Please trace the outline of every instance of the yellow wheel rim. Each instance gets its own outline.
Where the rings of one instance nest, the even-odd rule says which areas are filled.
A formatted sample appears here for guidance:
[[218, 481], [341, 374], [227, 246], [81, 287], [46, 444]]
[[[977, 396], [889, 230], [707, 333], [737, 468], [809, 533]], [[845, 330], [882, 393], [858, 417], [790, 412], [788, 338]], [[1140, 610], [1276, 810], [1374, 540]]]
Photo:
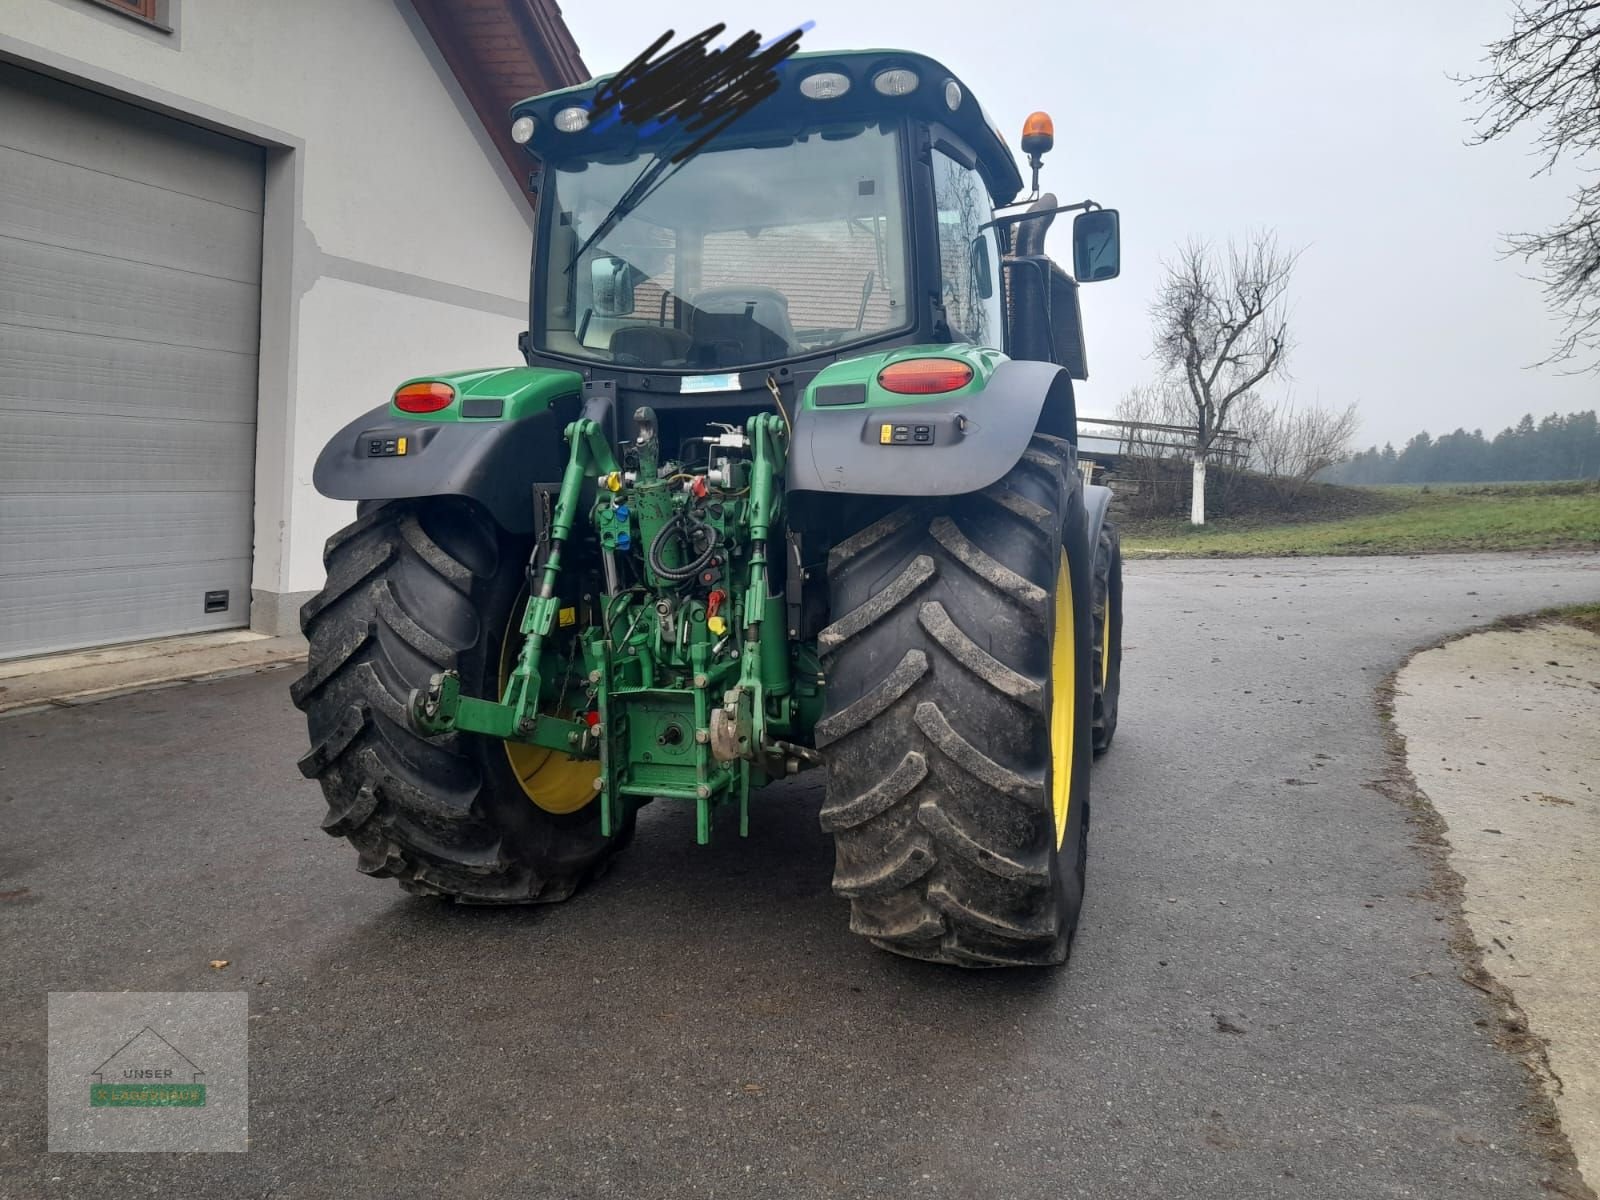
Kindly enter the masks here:
[[[546, 748], [513, 741], [501, 741], [513, 774], [525, 795], [538, 808], [557, 815], [576, 812], [590, 804], [599, 793], [594, 785], [597, 774], [596, 762], [577, 759]], [[513, 647], [519, 646], [520, 618], [525, 606], [524, 599], [520, 598], [512, 607], [512, 616], [502, 641], [499, 669], [499, 689], [503, 695], [514, 663]]]
[[565, 814], [578, 811], [593, 801], [598, 792], [593, 786], [598, 768], [595, 762], [575, 759], [541, 747], [508, 741], [503, 743], [511, 767], [528, 799], [541, 809], [556, 814]]
[[1050, 727], [1052, 804], [1058, 851], [1064, 842], [1069, 815], [1075, 759], [1076, 703], [1076, 644], [1072, 589], [1067, 557], [1064, 552], [1060, 559], [1054, 603], [1051, 651]]
[[1100, 685], [1103, 691], [1107, 685], [1109, 678], [1111, 639], [1111, 623], [1110, 600], [1108, 595], [1106, 606], [1101, 619], [1102, 628], [1101, 649], [1101, 674]]

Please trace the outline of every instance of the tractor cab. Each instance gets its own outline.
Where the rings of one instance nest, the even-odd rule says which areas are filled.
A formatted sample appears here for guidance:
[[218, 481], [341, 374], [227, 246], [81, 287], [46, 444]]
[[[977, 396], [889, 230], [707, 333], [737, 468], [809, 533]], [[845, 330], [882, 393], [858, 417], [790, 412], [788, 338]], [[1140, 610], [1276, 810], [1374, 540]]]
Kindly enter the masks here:
[[[1056, 211], [1054, 197], [1044, 196], [1035, 213], [994, 220], [1024, 184], [1001, 134], [964, 84], [933, 59], [902, 51], [797, 54], [780, 66], [778, 89], [703, 147], [685, 155], [700, 134], [677, 122], [640, 127], [610, 114], [590, 120], [603, 79], [524, 101], [513, 110], [513, 132], [541, 163], [527, 362], [612, 378], [622, 391], [693, 395], [702, 409], [709, 390], [723, 391], [731, 409], [769, 407], [768, 375], [790, 396], [831, 363], [871, 349], [961, 343], [1058, 363], [1079, 379], [1085, 371], [1075, 282], [1042, 257], [1044, 231]], [[1115, 249], [1100, 238], [1103, 261], [1096, 277], [1114, 275]]]

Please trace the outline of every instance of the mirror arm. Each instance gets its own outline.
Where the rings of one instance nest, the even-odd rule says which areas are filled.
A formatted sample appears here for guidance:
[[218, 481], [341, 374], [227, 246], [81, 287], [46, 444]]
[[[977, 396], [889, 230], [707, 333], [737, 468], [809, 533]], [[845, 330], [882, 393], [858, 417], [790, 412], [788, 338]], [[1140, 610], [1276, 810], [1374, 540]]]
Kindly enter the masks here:
[[1092, 200], [1086, 200], [1075, 204], [1060, 206], [1050, 209], [1017, 213], [996, 217], [979, 227], [979, 232], [992, 228], [1013, 225], [1032, 218], [1076, 211], [1094, 211], [1103, 208], [1100, 204]]

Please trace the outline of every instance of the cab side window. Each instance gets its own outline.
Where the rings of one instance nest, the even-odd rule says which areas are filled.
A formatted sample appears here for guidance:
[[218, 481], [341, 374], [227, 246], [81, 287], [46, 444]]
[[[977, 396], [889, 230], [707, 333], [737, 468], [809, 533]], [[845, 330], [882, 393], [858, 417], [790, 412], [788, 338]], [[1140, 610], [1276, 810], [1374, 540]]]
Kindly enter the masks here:
[[956, 335], [979, 345], [1002, 348], [1003, 306], [999, 254], [995, 230], [980, 228], [993, 216], [988, 194], [979, 173], [935, 148], [933, 162], [941, 272], [941, 288], [946, 319]]

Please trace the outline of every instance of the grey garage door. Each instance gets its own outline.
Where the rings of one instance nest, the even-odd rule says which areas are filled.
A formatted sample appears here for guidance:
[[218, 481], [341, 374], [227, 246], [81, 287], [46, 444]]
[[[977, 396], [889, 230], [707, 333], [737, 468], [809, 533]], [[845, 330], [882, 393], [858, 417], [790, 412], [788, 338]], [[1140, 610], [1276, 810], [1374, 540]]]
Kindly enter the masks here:
[[0, 658], [247, 624], [249, 598], [263, 180], [260, 149], [0, 63]]

